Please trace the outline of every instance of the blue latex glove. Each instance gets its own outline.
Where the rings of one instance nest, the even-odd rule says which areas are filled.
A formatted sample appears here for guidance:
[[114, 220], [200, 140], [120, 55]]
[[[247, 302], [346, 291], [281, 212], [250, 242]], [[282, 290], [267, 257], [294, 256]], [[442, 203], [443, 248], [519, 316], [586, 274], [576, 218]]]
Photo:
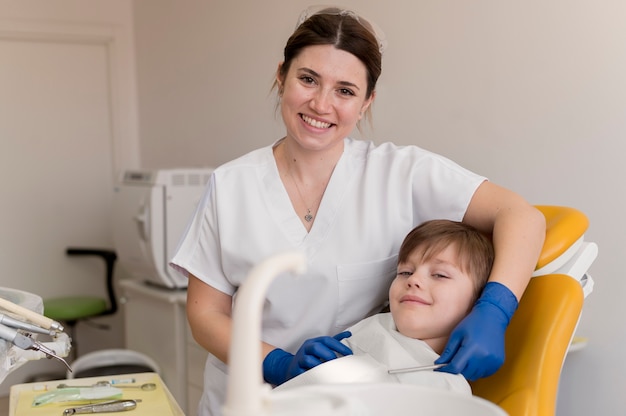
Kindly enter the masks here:
[[476, 302], [472, 310], [457, 326], [453, 331], [442, 354], [434, 363], [450, 363], [438, 370], [456, 374], [461, 373], [465, 378], [471, 381], [488, 376], [496, 372], [504, 362], [505, 354], [504, 341], [505, 331], [518, 305], [515, 295], [505, 286], [496, 282], [488, 282], [480, 297]]
[[332, 360], [338, 357], [337, 354], [344, 355], [352, 355], [351, 349], [339, 341], [352, 335], [350, 331], [345, 331], [332, 337], [326, 336], [309, 339], [304, 342], [295, 355], [289, 353], [281, 349], [274, 349], [266, 356], [263, 362], [263, 372], [265, 381], [273, 385], [277, 386], [302, 373], [324, 362]]

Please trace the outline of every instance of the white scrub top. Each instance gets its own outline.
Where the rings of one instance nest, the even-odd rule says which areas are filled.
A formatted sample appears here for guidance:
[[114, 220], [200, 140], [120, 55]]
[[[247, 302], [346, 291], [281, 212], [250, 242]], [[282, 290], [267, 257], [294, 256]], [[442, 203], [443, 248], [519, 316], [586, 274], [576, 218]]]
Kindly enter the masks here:
[[[388, 142], [377, 146], [370, 142], [345, 138], [343, 153], [334, 170], [309, 233], [294, 210], [279, 175], [271, 146], [259, 149], [217, 168], [212, 174], [205, 193], [170, 265], [185, 274], [190, 273], [220, 291], [233, 296], [252, 267], [273, 254], [300, 249], [307, 257], [307, 270], [305, 276], [282, 275], [269, 288], [264, 308], [262, 340], [294, 354], [305, 339], [325, 335], [333, 335], [380, 310], [387, 300], [389, 285], [395, 276], [398, 250], [406, 234], [417, 225], [427, 220], [442, 218], [458, 221], [462, 220], [474, 192], [485, 179], [440, 156], [414, 146], [397, 146]], [[205, 385], [201, 415], [219, 415], [219, 411], [209, 411], [207, 401], [212, 409], [219, 409], [224, 398], [226, 366], [209, 354], [205, 371]]]

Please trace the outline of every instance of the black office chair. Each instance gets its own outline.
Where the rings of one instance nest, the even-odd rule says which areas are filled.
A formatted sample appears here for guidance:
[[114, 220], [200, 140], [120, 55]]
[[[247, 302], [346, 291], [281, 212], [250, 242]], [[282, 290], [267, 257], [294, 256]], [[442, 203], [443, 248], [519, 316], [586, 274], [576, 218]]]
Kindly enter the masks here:
[[[62, 322], [68, 327], [70, 336], [72, 340], [72, 344], [71, 359], [77, 358], [76, 332], [76, 326], [79, 321], [88, 321], [92, 318], [113, 314], [117, 312], [118, 307], [113, 282], [113, 276], [114, 266], [117, 256], [114, 251], [105, 249], [81, 248], [67, 248], [66, 253], [69, 256], [95, 256], [100, 257], [105, 261], [106, 285], [108, 299], [92, 296], [73, 296], [53, 298], [44, 300], [44, 315], [58, 322]], [[107, 329], [106, 325], [97, 324], [99, 328]]]

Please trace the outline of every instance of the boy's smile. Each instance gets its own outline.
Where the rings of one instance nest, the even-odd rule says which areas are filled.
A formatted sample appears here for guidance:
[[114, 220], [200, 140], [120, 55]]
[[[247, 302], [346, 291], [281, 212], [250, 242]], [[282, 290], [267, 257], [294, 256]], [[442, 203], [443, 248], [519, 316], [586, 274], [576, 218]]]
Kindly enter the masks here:
[[436, 352], [441, 353], [451, 331], [466, 315], [472, 305], [474, 293], [474, 285], [472, 277], [462, 270], [456, 259], [457, 252], [456, 247], [452, 245], [447, 247], [424, 262], [423, 255], [423, 250], [420, 246], [409, 256], [407, 262], [398, 265], [398, 273], [391, 285], [389, 293], [390, 309], [398, 331], [409, 337], [421, 339], [429, 344]]

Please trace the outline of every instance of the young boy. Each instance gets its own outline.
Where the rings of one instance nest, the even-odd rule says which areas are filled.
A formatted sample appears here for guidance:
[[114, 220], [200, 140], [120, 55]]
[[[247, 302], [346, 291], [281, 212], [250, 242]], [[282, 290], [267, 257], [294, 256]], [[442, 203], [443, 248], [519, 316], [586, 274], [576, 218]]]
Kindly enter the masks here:
[[347, 382], [398, 382], [433, 386], [470, 394], [472, 389], [462, 375], [441, 372], [423, 371], [389, 374], [389, 370], [427, 365], [431, 365], [443, 351], [452, 330], [469, 312], [487, 281], [494, 260], [494, 251], [491, 241], [472, 227], [463, 223], [446, 220], [432, 220], [419, 225], [407, 235], [401, 246], [398, 257], [397, 275], [390, 286], [389, 295], [390, 313], [381, 313], [365, 319], [348, 329], [353, 335], [341, 341], [352, 349], [354, 355], [327, 362], [308, 371], [284, 384], [281, 388], [303, 384]]

